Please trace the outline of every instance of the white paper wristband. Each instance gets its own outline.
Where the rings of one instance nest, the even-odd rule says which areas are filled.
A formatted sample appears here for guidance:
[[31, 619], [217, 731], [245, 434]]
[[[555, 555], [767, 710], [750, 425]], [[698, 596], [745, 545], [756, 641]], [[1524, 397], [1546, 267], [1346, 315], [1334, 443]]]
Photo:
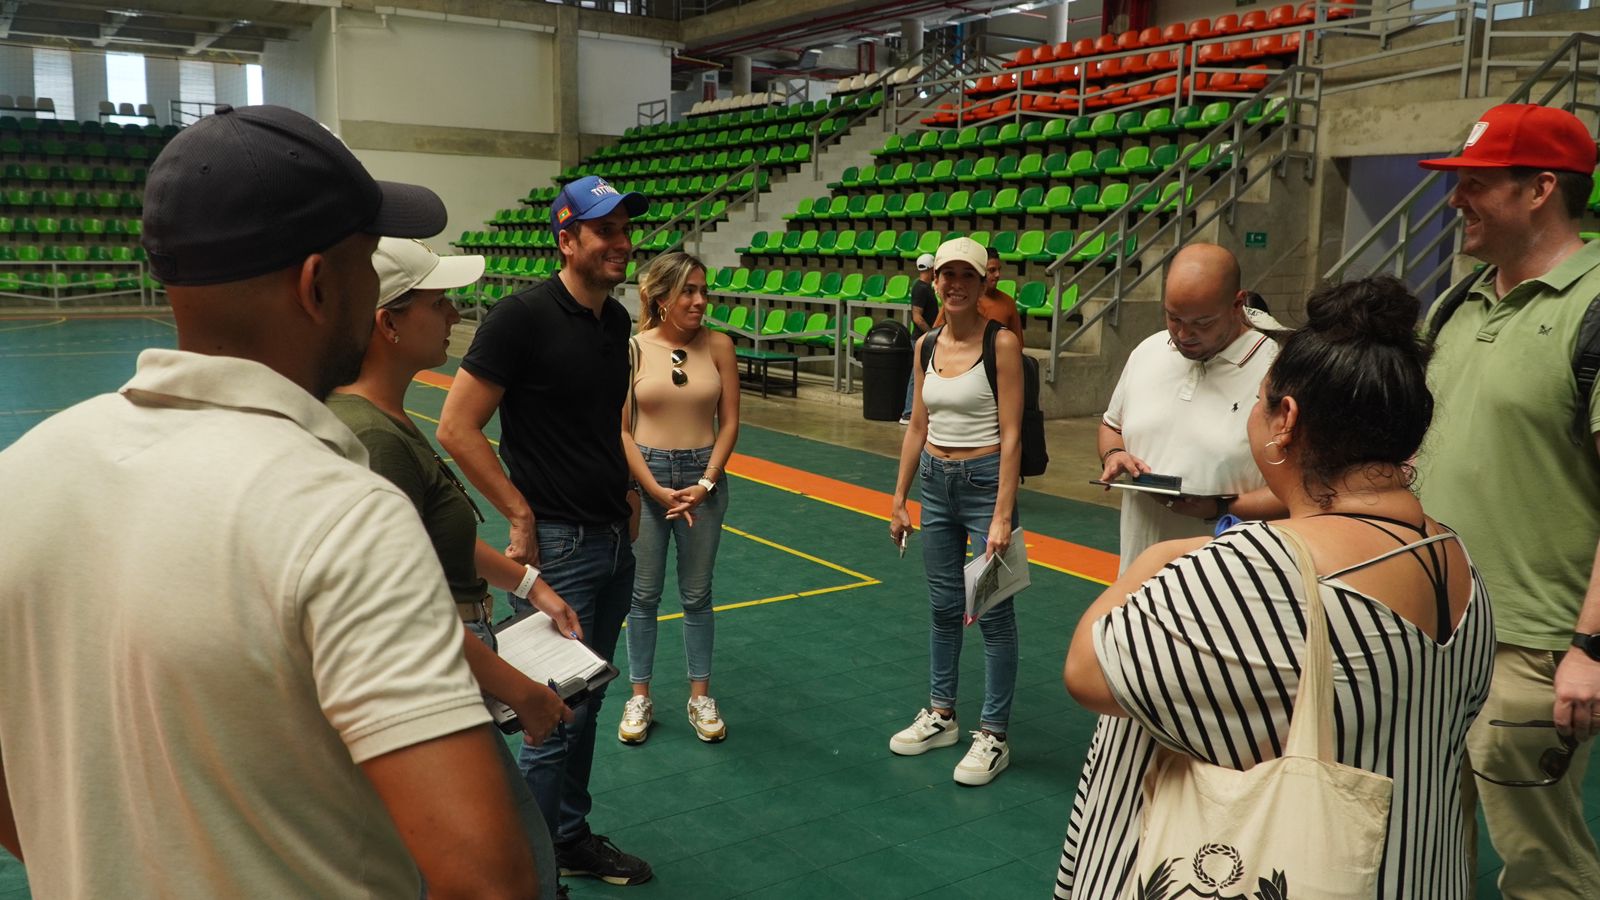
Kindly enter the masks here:
[[525, 572], [523, 578], [516, 588], [512, 591], [513, 595], [520, 599], [526, 599], [528, 595], [541, 573], [539, 569], [531, 565], [525, 565]]

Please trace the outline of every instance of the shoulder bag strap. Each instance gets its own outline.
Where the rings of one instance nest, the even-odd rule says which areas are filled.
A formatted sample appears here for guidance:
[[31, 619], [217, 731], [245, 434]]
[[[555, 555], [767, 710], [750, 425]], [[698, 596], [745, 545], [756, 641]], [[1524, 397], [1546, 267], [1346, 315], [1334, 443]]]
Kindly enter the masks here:
[[1315, 758], [1325, 762], [1335, 762], [1333, 713], [1335, 700], [1334, 695], [1331, 646], [1328, 635], [1327, 619], [1312, 554], [1302, 538], [1292, 530], [1273, 527], [1273, 531], [1293, 553], [1302, 578], [1302, 589], [1306, 622], [1305, 651], [1301, 661], [1300, 680], [1283, 755]]
[[629, 358], [630, 368], [627, 395], [629, 415], [630, 435], [637, 426], [638, 407], [635, 390], [635, 384], [640, 366], [641, 349], [637, 335], [629, 338]]
[[986, 321], [982, 347], [982, 360], [992, 396], [998, 401], [997, 367], [995, 343], [998, 332], [1006, 327], [991, 319]]

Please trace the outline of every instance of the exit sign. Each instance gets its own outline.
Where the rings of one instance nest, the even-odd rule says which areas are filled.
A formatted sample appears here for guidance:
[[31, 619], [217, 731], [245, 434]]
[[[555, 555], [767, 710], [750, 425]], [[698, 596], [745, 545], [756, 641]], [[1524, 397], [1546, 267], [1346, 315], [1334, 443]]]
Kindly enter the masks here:
[[1245, 248], [1264, 249], [1267, 245], [1267, 232], [1246, 232], [1245, 237]]

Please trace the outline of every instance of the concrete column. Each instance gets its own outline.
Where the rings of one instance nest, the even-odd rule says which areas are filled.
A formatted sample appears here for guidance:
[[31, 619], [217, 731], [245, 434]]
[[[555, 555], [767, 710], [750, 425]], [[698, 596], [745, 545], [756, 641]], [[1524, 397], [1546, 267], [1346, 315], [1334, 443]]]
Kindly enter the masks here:
[[1047, 24], [1046, 33], [1048, 41], [1053, 44], [1065, 41], [1068, 37], [1068, 4], [1066, 0], [1062, 0], [1062, 2], [1049, 6], [1046, 11]]
[[564, 168], [575, 165], [581, 160], [580, 141], [579, 92], [576, 88], [579, 80], [579, 12], [578, 7], [563, 5], [556, 10], [555, 57], [557, 84], [565, 87], [556, 91], [556, 126], [559, 164]]
[[145, 56], [147, 101], [155, 108], [159, 121], [166, 123], [170, 118], [170, 102], [180, 97], [180, 78], [178, 61], [174, 59]]
[[215, 102], [219, 104], [227, 104], [235, 106], [245, 106], [248, 101], [245, 66], [240, 64], [217, 63], [213, 65], [214, 75]]
[[98, 119], [98, 103], [107, 98], [108, 91], [105, 58], [100, 53], [72, 52], [73, 95], [76, 118], [82, 121], [93, 121]]
[[732, 84], [731, 88], [733, 96], [738, 96], [750, 93], [752, 89], [751, 74], [751, 58], [747, 55], [735, 55], [733, 59], [732, 74]]
[[913, 59], [921, 55], [924, 45], [924, 32], [921, 20], [912, 16], [901, 20], [901, 46], [907, 60]]
[[[29, 47], [10, 45], [0, 45], [0, 84], [5, 85], [4, 91], [14, 97], [19, 95], [34, 96], [33, 51]], [[84, 54], [73, 54], [75, 58]], [[102, 82], [104, 77], [102, 69]]]

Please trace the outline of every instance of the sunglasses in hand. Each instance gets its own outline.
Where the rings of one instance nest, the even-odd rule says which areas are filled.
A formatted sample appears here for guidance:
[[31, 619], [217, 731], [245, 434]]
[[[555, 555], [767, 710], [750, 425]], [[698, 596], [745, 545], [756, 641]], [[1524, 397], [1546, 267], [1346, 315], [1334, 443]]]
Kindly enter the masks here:
[[[1492, 784], [1516, 788], [1546, 787], [1558, 783], [1569, 769], [1578, 742], [1572, 736], [1556, 732], [1562, 746], [1546, 748], [1539, 756], [1538, 767], [1544, 778], [1535, 780], [1504, 780], [1492, 777], [1474, 769], [1470, 770], [1476, 777]], [[1490, 726], [1509, 728], [1547, 728], [1553, 730], [1557, 727], [1553, 720], [1536, 720], [1521, 722], [1514, 722], [1502, 720], [1490, 720]]]

